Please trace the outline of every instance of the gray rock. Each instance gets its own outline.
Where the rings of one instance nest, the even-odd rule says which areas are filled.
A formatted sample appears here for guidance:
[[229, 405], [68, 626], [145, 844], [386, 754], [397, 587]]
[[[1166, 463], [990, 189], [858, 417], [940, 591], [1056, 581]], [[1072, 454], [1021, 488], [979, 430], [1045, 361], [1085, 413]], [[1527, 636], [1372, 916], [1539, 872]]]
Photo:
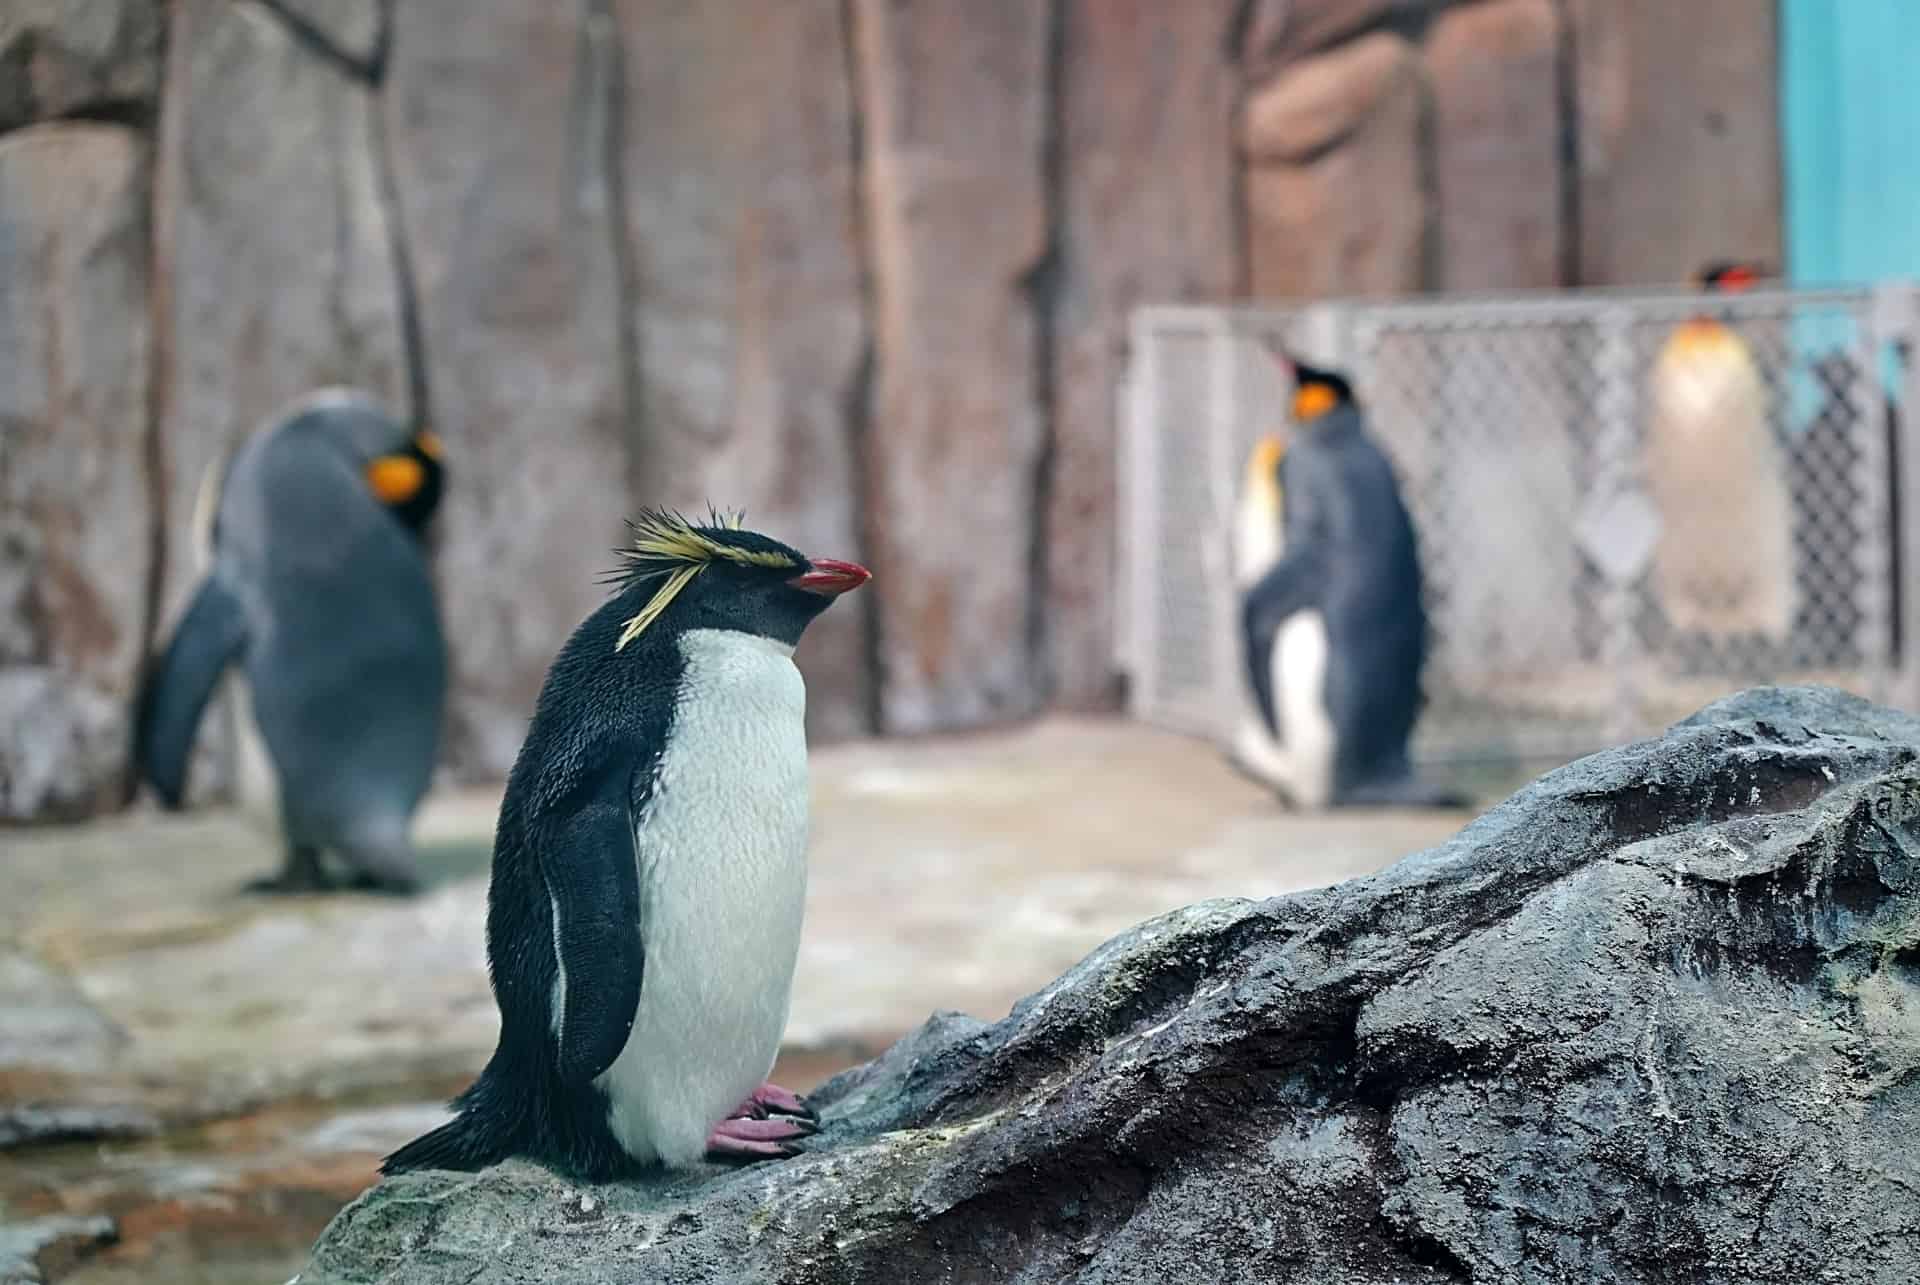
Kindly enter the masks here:
[[0, 8], [0, 132], [35, 121], [84, 114], [140, 115], [149, 110], [159, 82], [163, 6], [150, 0], [7, 0]]
[[125, 701], [92, 681], [51, 666], [9, 666], [0, 670], [0, 818], [11, 821], [57, 822], [76, 821], [111, 810], [120, 799], [126, 772], [128, 727]]
[[[375, 60], [381, 54], [382, 8], [395, 5], [398, 0], [262, 0], [270, 10], [276, 12], [304, 41], [365, 75], [372, 75]], [[411, 5], [397, 4], [402, 11]]]
[[0, 422], [5, 462], [0, 467], [0, 670], [0, 820], [40, 820], [83, 816], [111, 807], [120, 798], [126, 759], [126, 711], [144, 644], [145, 597], [151, 554], [146, 460], [148, 375], [146, 173], [144, 150], [133, 130], [90, 121], [30, 126], [0, 139]]
[[88, 1103], [0, 1103], [0, 1150], [67, 1142], [141, 1138], [159, 1134], [165, 1122], [150, 1110], [136, 1105], [87, 1104]]
[[21, 948], [0, 941], [0, 1069], [37, 1068], [68, 1072], [96, 1072], [107, 1068], [127, 1042], [127, 1034], [89, 1002], [72, 979]]
[[1286, 898], [1203, 902], [1122, 933], [994, 1025], [941, 1013], [874, 1062], [833, 1078], [815, 1096], [826, 1126], [802, 1157], [770, 1166], [584, 1188], [517, 1161], [477, 1174], [421, 1173], [380, 1183], [339, 1214], [318, 1243], [300, 1285], [358, 1282], [874, 1282], [907, 1280], [1413, 1282], [1543, 1280], [1910, 1281], [1920, 1269], [1920, 1166], [1914, 1091], [1920, 1069], [1920, 720], [1827, 688], [1757, 689], [1720, 701], [1655, 738], [1589, 757], [1540, 778], [1442, 844], [1368, 877]]
[[0, 1223], [0, 1285], [39, 1285], [59, 1279], [65, 1270], [100, 1247], [114, 1243], [118, 1235], [112, 1218], [104, 1217], [51, 1216], [15, 1223]]

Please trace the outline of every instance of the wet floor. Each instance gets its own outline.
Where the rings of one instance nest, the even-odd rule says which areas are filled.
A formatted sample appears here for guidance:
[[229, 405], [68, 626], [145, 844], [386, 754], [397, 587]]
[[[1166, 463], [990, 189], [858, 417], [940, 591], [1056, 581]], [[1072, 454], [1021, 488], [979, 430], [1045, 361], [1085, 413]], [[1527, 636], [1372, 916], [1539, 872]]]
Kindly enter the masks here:
[[[232, 812], [169, 817], [147, 810], [85, 826], [8, 833], [0, 887], [0, 1220], [107, 1214], [117, 1221], [117, 1243], [68, 1243], [47, 1256], [69, 1262], [57, 1279], [98, 1285], [287, 1280], [331, 1214], [373, 1180], [379, 1155], [445, 1118], [440, 1103], [483, 1065], [497, 1031], [483, 948], [487, 866], [497, 794], [480, 789], [435, 797], [419, 830], [430, 886], [410, 900], [355, 894], [266, 899], [238, 889], [275, 862], [275, 845]], [[938, 1008], [992, 1020], [1113, 934], [1149, 916], [1210, 896], [1270, 897], [1367, 873], [1452, 835], [1469, 813], [1423, 812], [1290, 816], [1204, 744], [1115, 719], [1052, 719], [1006, 734], [831, 747], [814, 755], [814, 831], [806, 925], [780, 1077], [801, 1090], [874, 1053]]]

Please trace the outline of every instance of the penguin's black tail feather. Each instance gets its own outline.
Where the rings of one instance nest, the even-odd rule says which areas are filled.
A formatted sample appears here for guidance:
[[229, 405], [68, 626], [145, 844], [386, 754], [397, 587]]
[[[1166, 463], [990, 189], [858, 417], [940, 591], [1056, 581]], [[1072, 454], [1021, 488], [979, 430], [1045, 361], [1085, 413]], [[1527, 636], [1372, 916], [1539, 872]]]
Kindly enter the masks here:
[[454, 1119], [394, 1151], [381, 1162], [380, 1171], [387, 1175], [422, 1169], [474, 1171], [506, 1159], [512, 1151], [486, 1127], [485, 1117], [462, 1113]]
[[518, 1113], [503, 1109], [489, 1073], [484, 1072], [475, 1084], [450, 1104], [458, 1113], [454, 1119], [399, 1148], [382, 1160], [380, 1171], [387, 1175], [422, 1169], [474, 1171], [502, 1161], [519, 1150], [515, 1121]]
[[141, 775], [153, 785], [163, 804], [171, 809], [180, 807], [191, 750], [203, 712], [223, 671], [241, 651], [245, 641], [245, 619], [237, 598], [216, 579], [209, 577], [198, 587], [163, 656], [149, 673], [141, 694], [133, 758]]

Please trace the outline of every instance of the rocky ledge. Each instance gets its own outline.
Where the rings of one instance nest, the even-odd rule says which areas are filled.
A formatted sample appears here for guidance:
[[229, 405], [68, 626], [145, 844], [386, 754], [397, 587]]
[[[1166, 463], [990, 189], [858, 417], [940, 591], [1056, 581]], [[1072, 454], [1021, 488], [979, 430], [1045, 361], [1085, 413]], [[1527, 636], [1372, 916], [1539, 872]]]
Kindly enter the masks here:
[[1828, 688], [1760, 688], [1716, 703], [1656, 738], [1592, 756], [1543, 777], [1438, 846], [1371, 876], [1276, 900], [1203, 902], [1125, 932], [991, 1026], [948, 1012], [816, 1093], [826, 1127], [800, 1159], [637, 1185], [582, 1187], [516, 1162], [475, 1175], [427, 1173], [382, 1182], [339, 1213], [298, 1284], [551, 1282], [1119, 1282], [1914, 1281], [1920, 1263], [1920, 721]]

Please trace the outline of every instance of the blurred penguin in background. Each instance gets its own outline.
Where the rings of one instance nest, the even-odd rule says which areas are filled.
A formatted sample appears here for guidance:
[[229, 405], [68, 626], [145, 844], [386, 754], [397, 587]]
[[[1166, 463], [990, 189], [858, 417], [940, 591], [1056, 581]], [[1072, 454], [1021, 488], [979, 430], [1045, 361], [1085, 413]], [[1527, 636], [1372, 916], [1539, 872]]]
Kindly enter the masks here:
[[[286, 854], [281, 872], [248, 885], [256, 891], [319, 891], [341, 885], [394, 893], [417, 887], [410, 828], [436, 762], [446, 687], [446, 645], [423, 542], [445, 486], [441, 444], [428, 430], [411, 431], [358, 392], [327, 389], [297, 402], [210, 470], [197, 516], [211, 562], [143, 689], [135, 752], [138, 770], [170, 810], [182, 805], [190, 756], [207, 703], [228, 667], [238, 667], [236, 694], [262, 739], [274, 797], [262, 800], [243, 736], [239, 777], [243, 805], [275, 811]], [[329, 852], [349, 869], [337, 882], [322, 862]]]
[[[1703, 310], [1680, 326], [1661, 349], [1652, 374], [1651, 411], [1645, 450], [1647, 491], [1660, 512], [1662, 526], [1651, 568], [1651, 585], [1671, 627], [1722, 643], [1756, 637], [1776, 644], [1786, 641], [1794, 624], [1794, 570], [1791, 509], [1784, 452], [1769, 426], [1767, 386], [1746, 341], [1724, 322]], [[1748, 263], [1713, 263], [1698, 275], [1702, 289], [1721, 294], [1746, 290], [1761, 278], [1759, 269]]]
[[1390, 463], [1371, 438], [1347, 378], [1276, 351], [1273, 355], [1293, 381], [1291, 433], [1266, 437], [1251, 453], [1236, 516], [1235, 575], [1241, 594], [1242, 649], [1252, 706], [1238, 728], [1232, 759], [1297, 809], [1312, 810], [1338, 806], [1459, 806], [1464, 800], [1414, 778], [1407, 745], [1423, 702], [1420, 684], [1428, 637], [1416, 538]]

